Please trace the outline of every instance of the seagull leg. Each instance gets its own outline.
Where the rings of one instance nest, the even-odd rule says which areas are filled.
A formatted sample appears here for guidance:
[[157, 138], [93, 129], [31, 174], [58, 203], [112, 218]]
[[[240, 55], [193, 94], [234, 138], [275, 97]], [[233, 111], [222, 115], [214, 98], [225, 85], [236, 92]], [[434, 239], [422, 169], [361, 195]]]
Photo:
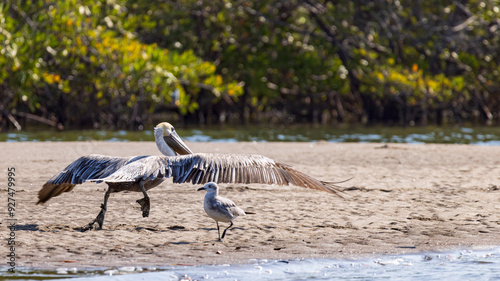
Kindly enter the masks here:
[[233, 226], [233, 222], [231, 220], [230, 225], [230, 226], [226, 228], [223, 232], [222, 237], [221, 236], [220, 240], [224, 238], [227, 230]]
[[142, 180], [139, 181], [140, 189], [144, 194], [144, 198], [137, 200], [136, 202], [140, 204], [141, 208], [141, 210], [143, 213], [143, 217], [147, 217], [149, 216], [150, 206], [150, 199], [145, 188], [144, 187], [144, 183], [146, 183]]
[[101, 230], [104, 220], [105, 215], [107, 208], [107, 202], [110, 195], [111, 189], [109, 187], [105, 194], [103, 204], [101, 204], [101, 210], [97, 217], [90, 223], [86, 226], [81, 228], [82, 233], [83, 232], [94, 229], [94, 225], [94, 224], [98, 223], [98, 227], [95, 228], [97, 230]]
[[220, 230], [219, 225], [217, 220], [216, 222], [218, 233], [218, 241], [222, 241], [220, 234]]

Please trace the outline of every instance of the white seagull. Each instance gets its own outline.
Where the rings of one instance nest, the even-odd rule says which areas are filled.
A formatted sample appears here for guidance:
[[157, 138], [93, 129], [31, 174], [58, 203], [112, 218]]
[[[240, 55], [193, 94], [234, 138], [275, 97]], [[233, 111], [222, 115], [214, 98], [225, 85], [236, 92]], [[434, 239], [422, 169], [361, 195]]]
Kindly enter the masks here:
[[[245, 211], [238, 207], [237, 207], [235, 203], [229, 199], [222, 197], [218, 195], [218, 185], [214, 182], [209, 182], [202, 187], [197, 190], [206, 190], [207, 192], [204, 198], [204, 209], [207, 215], [216, 221], [218, 233], [219, 241], [221, 241], [225, 236], [227, 230], [233, 226], [233, 220], [239, 216], [246, 215]], [[219, 221], [224, 222], [228, 222], [231, 224], [223, 231], [222, 238], [220, 234]]]

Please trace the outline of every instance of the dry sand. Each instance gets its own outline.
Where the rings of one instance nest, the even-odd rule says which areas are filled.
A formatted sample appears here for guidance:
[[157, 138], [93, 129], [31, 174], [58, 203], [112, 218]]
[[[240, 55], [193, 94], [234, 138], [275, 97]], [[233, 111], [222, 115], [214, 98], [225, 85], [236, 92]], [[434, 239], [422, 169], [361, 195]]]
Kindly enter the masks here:
[[[98, 213], [106, 188], [105, 184], [86, 183], [42, 205], [35, 205], [39, 189], [53, 175], [80, 156], [93, 153], [120, 156], [158, 154], [154, 142], [67, 142], [63, 143], [0, 143], [2, 154], [0, 177], [2, 197], [7, 197], [7, 167], [15, 167], [17, 220], [16, 244], [17, 266], [42, 267], [142, 266], [155, 265], [244, 263], [252, 259], [329, 258], [356, 258], [374, 255], [455, 249], [469, 249], [500, 245], [500, 194], [499, 185], [500, 147], [490, 147], [463, 145], [348, 144], [318, 143], [188, 143], [195, 152], [254, 153], [263, 154], [322, 180], [337, 181], [354, 177], [342, 185], [344, 200], [328, 193], [296, 187], [235, 184], [221, 184], [221, 195], [235, 201], [240, 208], [257, 213], [237, 218], [233, 229], [229, 230], [223, 243], [217, 241], [216, 223], [205, 214], [202, 206], [205, 193], [195, 191], [200, 187], [189, 184], [173, 185], [170, 180], [149, 191], [152, 206], [149, 218], [143, 218], [136, 200], [143, 197], [140, 193], [115, 193], [111, 195], [103, 230], [82, 233], [77, 229], [93, 220]], [[8, 235], [6, 203], [4, 199], [1, 229], [4, 238]], [[6, 256], [7, 246], [2, 244], [2, 257]]]

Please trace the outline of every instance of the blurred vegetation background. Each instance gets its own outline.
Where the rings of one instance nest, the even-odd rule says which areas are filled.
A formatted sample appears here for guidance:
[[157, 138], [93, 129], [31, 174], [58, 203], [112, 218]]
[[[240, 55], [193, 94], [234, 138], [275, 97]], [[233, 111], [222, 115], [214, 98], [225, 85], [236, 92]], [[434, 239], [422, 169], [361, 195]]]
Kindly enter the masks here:
[[135, 129], [167, 120], [177, 124], [314, 123], [332, 124], [347, 123], [402, 125], [451, 124], [469, 122], [480, 124], [498, 124], [500, 108], [500, 1], [358, 0], [354, 1], [274, 0], [251, 1], [161, 0], [7, 0], [0, 3], [0, 104], [1, 126], [3, 130], [35, 122], [62, 128]]

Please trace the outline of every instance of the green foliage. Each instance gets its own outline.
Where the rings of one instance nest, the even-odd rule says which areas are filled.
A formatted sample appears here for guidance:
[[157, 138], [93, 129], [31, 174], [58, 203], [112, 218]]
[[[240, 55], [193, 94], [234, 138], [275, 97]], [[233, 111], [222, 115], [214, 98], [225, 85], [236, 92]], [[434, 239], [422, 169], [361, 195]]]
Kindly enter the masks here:
[[268, 0], [257, 1], [155, 0], [121, 0], [21, 1], [10, 0], [0, 5], [0, 89], [4, 97], [0, 105], [9, 112], [28, 112], [72, 126], [132, 127], [138, 124], [151, 123], [153, 118], [166, 112], [193, 122], [270, 119], [280, 122], [359, 122], [385, 122], [393, 124], [409, 124], [433, 122], [491, 121], [498, 117], [500, 110], [499, 58], [500, 40], [500, 4], [496, 1], [451, 2], [447, 1], [358, 1]]
[[[54, 112], [54, 117], [67, 124], [72, 124], [116, 127], [129, 126], [138, 120], [142, 123], [147, 115], [166, 105], [182, 114], [194, 111], [197, 107], [195, 100], [202, 86], [216, 97], [223, 95], [239, 96], [242, 92], [241, 86], [235, 82], [226, 82], [217, 74], [215, 65], [199, 58], [191, 51], [168, 50], [153, 44], [145, 44], [138, 40], [134, 34], [124, 28], [126, 8], [118, 1], [96, 1], [74, 0], [57, 2], [37, 1], [14, 1], [0, 7], [1, 46], [4, 53], [0, 61], [1, 74], [0, 82], [5, 90], [4, 107], [21, 111], [24, 105], [29, 112]], [[171, 96], [174, 92], [178, 94], [174, 100]]]

